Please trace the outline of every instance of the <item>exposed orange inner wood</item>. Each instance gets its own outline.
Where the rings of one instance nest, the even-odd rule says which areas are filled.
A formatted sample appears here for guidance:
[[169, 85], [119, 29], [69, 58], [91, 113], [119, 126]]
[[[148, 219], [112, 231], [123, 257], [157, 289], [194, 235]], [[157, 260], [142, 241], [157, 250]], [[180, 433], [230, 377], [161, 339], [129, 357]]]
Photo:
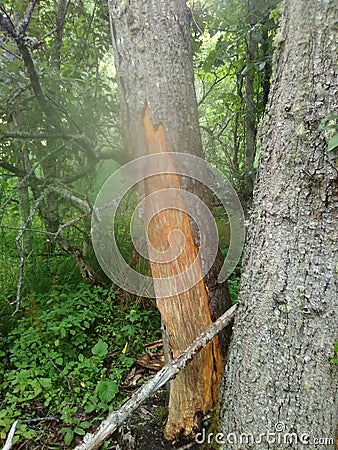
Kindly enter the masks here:
[[[166, 334], [164, 341], [167, 348], [165, 352], [171, 359], [183, 351], [211, 322], [207, 291], [204, 282], [196, 244], [194, 240], [183, 196], [176, 193], [175, 200], [177, 208], [171, 208], [157, 213], [149, 223], [148, 236], [150, 242], [157, 251], [166, 251], [169, 247], [169, 235], [171, 231], [179, 229], [185, 235], [185, 245], [180, 255], [173, 261], [166, 263], [150, 262], [150, 270], [154, 278], [165, 278], [172, 277], [181, 273], [191, 266], [197, 260], [194, 269], [196, 277], [200, 281], [190, 289], [180, 294], [169, 297], [156, 299], [157, 305], [160, 311]], [[165, 430], [166, 438], [173, 439], [182, 432], [187, 435], [191, 433], [196, 422], [198, 412], [204, 413], [211, 409], [217, 398], [223, 364], [218, 338], [215, 338], [200, 354], [171, 384], [169, 402], [169, 415]], [[159, 153], [168, 153], [164, 129], [161, 123], [156, 128], [152, 123], [148, 108], [145, 108], [143, 122], [148, 154]], [[145, 180], [146, 193], [149, 194], [160, 191], [162, 198], [161, 203], [165, 202], [168, 188], [180, 189], [180, 179], [176, 173], [156, 175]], [[175, 238], [171, 235], [170, 243], [173, 249], [179, 250], [181, 241], [179, 237]], [[175, 171], [175, 167], [169, 153], [167, 159], [167, 167]], [[155, 211], [157, 205], [153, 202], [147, 206]]]

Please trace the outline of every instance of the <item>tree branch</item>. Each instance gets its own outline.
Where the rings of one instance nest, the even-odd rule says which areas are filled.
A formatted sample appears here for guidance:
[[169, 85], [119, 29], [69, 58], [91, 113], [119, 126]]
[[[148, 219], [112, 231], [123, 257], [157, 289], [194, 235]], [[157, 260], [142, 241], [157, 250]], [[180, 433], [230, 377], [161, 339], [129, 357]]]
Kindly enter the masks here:
[[72, 203], [78, 206], [79, 209], [87, 213], [91, 213], [92, 209], [92, 208], [88, 202], [74, 195], [73, 192], [61, 186], [50, 185], [48, 186], [49, 190], [49, 191], [54, 192], [58, 194], [62, 197], [68, 200]]
[[101, 424], [95, 434], [88, 433], [84, 436], [83, 443], [74, 448], [77, 450], [98, 450], [103, 443], [140, 405], [144, 401], [152, 394], [180, 372], [221, 330], [234, 318], [237, 307], [237, 305], [234, 305], [206, 329], [183, 353], [166, 365], [150, 380], [134, 393], [132, 397], [117, 411], [112, 412]]
[[5, 13], [6, 17], [1, 13], [0, 14], [0, 26], [5, 33], [6, 33], [15, 39], [16, 39], [17, 35], [17, 32], [12, 22], [5, 9], [1, 5], [0, 9]]
[[230, 75], [228, 72], [227, 74], [221, 77], [222, 78], [217, 78], [217, 75], [215, 75], [216, 77], [215, 81], [211, 84], [210, 88], [205, 92], [204, 92], [202, 97], [198, 102], [198, 108], [204, 102], [207, 97], [211, 92], [216, 85], [225, 79]]
[[88, 215], [86, 214], [84, 214], [72, 220], [67, 223], [60, 225], [56, 233], [53, 233], [54, 237], [54, 240], [58, 240], [57, 239], [60, 234], [64, 229], [69, 227], [73, 225], [83, 219]]
[[96, 160], [93, 160], [89, 163], [81, 170], [78, 172], [60, 179], [58, 181], [65, 184], [69, 184], [83, 177], [93, 170], [97, 164], [98, 160], [94, 159]]
[[56, 16], [55, 39], [52, 54], [52, 58], [56, 66], [60, 69], [60, 53], [62, 45], [63, 33], [67, 9], [69, 4], [69, 0], [60, 0], [57, 6]]
[[7, 204], [11, 201], [12, 201], [15, 195], [28, 179], [31, 177], [35, 180], [38, 185], [42, 182], [35, 176], [35, 170], [40, 166], [43, 161], [48, 159], [49, 157], [65, 148], [67, 144], [69, 144], [69, 142], [67, 143], [63, 143], [55, 149], [52, 150], [45, 155], [36, 163], [34, 165], [31, 169], [20, 182], [17, 187], [13, 190], [10, 196], [1, 204], [0, 205], [0, 210], [4, 209]]
[[25, 34], [29, 25], [33, 11], [36, 5], [39, 1], [40, 0], [31, 0], [26, 10], [25, 15], [23, 21], [19, 24], [18, 29], [18, 33], [21, 35]]
[[22, 61], [22, 60], [21, 56], [18, 55], [12, 51], [6, 48], [5, 46], [1, 45], [0, 44], [0, 48], [1, 48], [6, 52], [10, 54], [15, 57], [21, 61]]
[[0, 167], [1, 167], [10, 172], [21, 178], [22, 177], [26, 176], [26, 173], [22, 170], [21, 170], [9, 163], [5, 161], [0, 160]]
[[28, 49], [24, 38], [21, 36], [15, 38], [16, 43], [21, 55], [27, 71], [30, 81], [32, 89], [38, 101], [43, 112], [44, 112], [48, 119], [50, 119], [57, 129], [61, 130], [61, 127], [58, 120], [55, 120], [55, 115], [53, 110], [47, 100], [43, 92], [40, 82], [39, 77], [29, 50]]
[[0, 26], [3, 30], [6, 33], [14, 39], [22, 58], [27, 71], [32, 89], [39, 103], [42, 110], [48, 118], [53, 122], [55, 127], [59, 130], [62, 128], [58, 120], [56, 119], [54, 111], [48, 102], [43, 92], [40, 82], [39, 77], [29, 50], [28, 50], [24, 34], [27, 29], [34, 8], [39, 0], [31, 0], [28, 6], [23, 20], [17, 29], [15, 27], [9, 17], [4, 8], [0, 8], [6, 15], [6, 17], [0, 13]]
[[0, 139], [20, 139], [35, 140], [58, 139], [69, 139], [81, 141], [82, 140], [89, 140], [86, 136], [82, 134], [78, 134], [73, 135], [66, 132], [54, 132], [56, 133], [49, 132], [33, 133], [29, 132], [11, 131], [0, 131]]

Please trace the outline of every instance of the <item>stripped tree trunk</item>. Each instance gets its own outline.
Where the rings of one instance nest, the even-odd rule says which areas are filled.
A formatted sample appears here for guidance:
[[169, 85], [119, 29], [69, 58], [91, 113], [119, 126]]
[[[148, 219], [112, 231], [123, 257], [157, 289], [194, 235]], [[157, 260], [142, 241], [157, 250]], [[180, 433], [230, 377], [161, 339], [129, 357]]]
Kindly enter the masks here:
[[[109, 0], [110, 18], [121, 104], [122, 120], [127, 151], [126, 160], [161, 151], [179, 152], [202, 156], [193, 74], [189, 29], [189, 12], [184, 1], [171, 0], [127, 1]], [[222, 312], [230, 306], [230, 299], [226, 285], [217, 285], [217, 264], [209, 274], [205, 284], [203, 280], [190, 290], [174, 297], [156, 298], [161, 313], [168, 360], [178, 355]], [[217, 337], [199, 356], [196, 360], [170, 384], [169, 415], [165, 431], [167, 439], [173, 439], [181, 433], [190, 434], [199, 417], [199, 413], [204, 413], [212, 407], [217, 397], [223, 361]], [[179, 226], [186, 234], [186, 249], [178, 263], [181, 269], [188, 266], [197, 253], [197, 247], [187, 214], [172, 210], [157, 215], [149, 229], [149, 239], [160, 249], [166, 248], [169, 232]], [[172, 186], [181, 188], [181, 180], [173, 175], [169, 177], [156, 177], [145, 184], [146, 194]], [[160, 278], [174, 275], [179, 267], [174, 264], [149, 264], [152, 274]], [[194, 185], [194, 193], [205, 198], [205, 193]], [[182, 198], [177, 201], [183, 204]], [[172, 164], [169, 157], [168, 164]]]
[[[332, 449], [337, 420], [337, 367], [329, 363], [334, 354], [333, 345], [337, 339], [336, 318], [338, 307], [337, 284], [337, 219], [338, 215], [337, 150], [328, 153], [325, 133], [316, 133], [320, 120], [329, 115], [337, 114], [337, 25], [338, 13], [336, 1], [285, 0], [281, 28], [277, 35], [273, 82], [262, 132], [262, 150], [246, 252], [239, 300], [240, 304], [234, 327], [234, 333], [222, 387], [221, 414], [222, 430], [225, 436], [224, 449], [231, 448], [226, 435], [236, 433], [238, 437], [231, 436], [233, 449], [259, 448], [260, 449], [319, 448], [312, 439], [327, 438], [325, 448]], [[248, 444], [250, 434], [257, 440], [262, 433], [261, 443]], [[300, 442], [301, 434], [309, 434], [311, 442]], [[240, 433], [247, 435], [247, 442], [240, 443]], [[286, 438], [282, 431], [296, 434]], [[266, 432], [276, 433], [273, 441]]]

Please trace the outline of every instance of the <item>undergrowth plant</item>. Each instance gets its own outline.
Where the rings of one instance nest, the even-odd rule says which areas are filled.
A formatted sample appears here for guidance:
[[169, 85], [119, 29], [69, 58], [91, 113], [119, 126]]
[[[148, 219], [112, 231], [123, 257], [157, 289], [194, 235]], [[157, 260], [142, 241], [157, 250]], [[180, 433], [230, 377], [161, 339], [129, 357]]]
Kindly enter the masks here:
[[58, 431], [64, 435], [65, 444], [69, 446], [75, 435], [83, 435], [91, 422], [83, 419], [98, 417], [111, 408], [115, 408], [125, 399], [120, 392], [121, 382], [137, 357], [143, 350], [144, 344], [160, 336], [160, 322], [158, 314], [154, 309], [144, 309], [139, 305], [122, 302], [115, 291], [89, 286], [83, 283], [75, 286], [71, 285], [53, 286], [48, 293], [30, 294], [21, 317], [17, 321], [9, 332], [1, 339], [0, 355], [2, 362], [0, 372], [1, 404], [0, 415], [0, 437], [3, 442], [14, 420], [19, 420], [14, 442], [24, 439], [43, 439], [33, 419], [49, 416], [57, 417], [64, 426]]

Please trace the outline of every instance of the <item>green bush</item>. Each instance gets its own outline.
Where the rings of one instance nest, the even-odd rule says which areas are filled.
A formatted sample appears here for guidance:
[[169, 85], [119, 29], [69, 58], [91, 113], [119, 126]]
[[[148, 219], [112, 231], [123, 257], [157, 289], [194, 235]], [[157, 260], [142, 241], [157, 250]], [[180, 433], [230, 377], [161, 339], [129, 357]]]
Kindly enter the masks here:
[[[119, 304], [119, 298], [115, 298], [115, 292], [99, 288], [94, 288], [82, 283], [76, 286], [65, 285], [53, 287], [49, 293], [32, 295], [23, 315], [3, 339], [0, 351], [0, 356], [4, 362], [0, 374], [2, 397], [0, 415], [0, 438], [4, 439], [14, 419], [28, 419], [43, 415], [55, 415], [60, 418], [65, 426], [59, 431], [64, 434], [65, 444], [69, 445], [75, 434], [83, 434], [90, 423], [79, 418], [79, 412], [85, 414], [98, 415], [110, 408], [115, 408], [123, 399], [119, 392], [121, 381], [134, 362], [136, 356], [142, 352], [145, 343], [158, 338], [160, 331], [160, 321], [158, 313], [154, 309], [144, 310], [139, 306]], [[21, 421], [16, 432], [16, 438], [29, 438], [37, 434], [33, 428]]]

